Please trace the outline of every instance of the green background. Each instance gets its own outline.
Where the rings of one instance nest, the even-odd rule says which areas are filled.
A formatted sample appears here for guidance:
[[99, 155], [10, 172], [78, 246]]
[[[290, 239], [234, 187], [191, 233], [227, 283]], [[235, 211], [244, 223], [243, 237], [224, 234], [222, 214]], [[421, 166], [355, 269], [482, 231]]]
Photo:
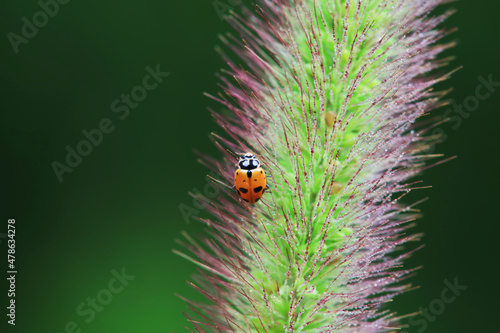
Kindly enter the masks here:
[[[23, 16], [31, 18], [40, 8], [36, 1], [0, 2], [1, 32], [4, 36], [0, 45], [1, 105], [0, 131], [2, 164], [0, 232], [6, 233], [8, 218], [16, 218], [17, 324], [5, 332], [63, 332], [68, 322], [75, 321], [84, 332], [183, 332], [185, 306], [175, 293], [194, 299], [200, 296], [185, 283], [195, 271], [195, 266], [171, 252], [182, 229], [194, 235], [202, 233], [203, 227], [193, 220], [183, 218], [178, 205], [194, 206], [187, 192], [205, 188], [207, 170], [196, 162], [193, 148], [219, 157], [209, 138], [210, 132], [219, 130], [206, 110], [207, 105], [217, 109], [217, 104], [203, 96], [203, 92], [218, 93], [216, 73], [224, 64], [214, 49], [218, 34], [230, 30], [229, 25], [220, 19], [211, 1], [144, 1], [71, 1], [60, 7], [59, 13], [15, 54], [6, 36], [10, 32], [20, 33]], [[449, 123], [441, 126], [448, 140], [438, 145], [437, 151], [459, 159], [426, 171], [423, 183], [434, 187], [412, 194], [408, 202], [427, 196], [431, 199], [420, 206], [424, 214], [415, 231], [425, 233], [425, 247], [409, 260], [408, 267], [424, 266], [410, 282], [421, 287], [396, 299], [391, 308], [402, 314], [415, 312], [440, 296], [445, 278], [469, 287], [430, 324], [425, 332], [465, 332], [492, 331], [498, 310], [498, 216], [499, 196], [498, 165], [499, 89], [455, 131]], [[500, 82], [498, 1], [459, 1], [451, 5], [459, 10], [446, 25], [460, 27], [449, 40], [458, 40], [458, 46], [446, 55], [457, 55], [450, 68], [464, 66], [444, 87], [453, 86], [451, 97], [459, 103], [475, 92], [480, 74]], [[51, 166], [52, 161], [64, 162], [67, 144], [74, 148], [84, 138], [81, 131], [96, 128], [102, 118], [111, 118], [115, 127], [81, 164], [59, 182]], [[110, 108], [111, 102], [141, 83], [146, 73], [145, 67], [157, 65], [171, 74], [122, 121]], [[79, 304], [105, 290], [113, 276], [111, 271], [123, 269], [135, 278], [88, 323], [76, 311]], [[1, 289], [1, 327], [6, 327], [7, 285], [2, 277]], [[5, 276], [6, 240], [0, 239], [1, 276]], [[417, 332], [419, 327], [409, 327], [408, 332]]]

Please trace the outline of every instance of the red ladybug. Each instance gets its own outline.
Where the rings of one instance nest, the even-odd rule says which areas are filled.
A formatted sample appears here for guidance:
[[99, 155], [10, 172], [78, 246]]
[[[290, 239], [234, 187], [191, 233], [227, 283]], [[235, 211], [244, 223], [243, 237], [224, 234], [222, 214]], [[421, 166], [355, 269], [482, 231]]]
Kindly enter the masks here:
[[266, 180], [266, 175], [261, 166], [260, 162], [253, 153], [247, 153], [239, 157], [238, 168], [235, 173], [235, 182], [233, 187], [236, 191], [239, 197], [248, 203], [253, 204], [260, 200], [264, 193], [269, 187]]

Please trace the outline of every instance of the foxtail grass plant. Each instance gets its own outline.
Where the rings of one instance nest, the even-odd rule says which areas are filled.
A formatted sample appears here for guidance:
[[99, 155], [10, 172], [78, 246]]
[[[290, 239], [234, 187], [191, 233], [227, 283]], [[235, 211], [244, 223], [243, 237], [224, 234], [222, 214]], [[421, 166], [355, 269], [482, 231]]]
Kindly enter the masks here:
[[[434, 14], [434, 9], [447, 1], [437, 0], [265, 0], [231, 15], [229, 21], [238, 34], [221, 37], [229, 56], [222, 53], [229, 67], [220, 75], [223, 93], [211, 97], [223, 104], [223, 111], [211, 113], [227, 134], [216, 136], [216, 144], [225, 158], [219, 160], [202, 156], [203, 163], [221, 176], [216, 182], [225, 192], [213, 201], [200, 197], [214, 218], [202, 220], [208, 225], [208, 235], [199, 241], [187, 235], [183, 243], [191, 254], [182, 253], [199, 267], [199, 274], [191, 284], [206, 297], [206, 302], [187, 301], [190, 309], [188, 329], [199, 332], [382, 332], [397, 330], [403, 323], [387, 303], [411, 287], [407, 279], [415, 271], [402, 263], [419, 245], [404, 246], [419, 238], [409, 230], [418, 214], [411, 204], [404, 204], [402, 197], [417, 186], [414, 177], [433, 163], [425, 152], [435, 139], [425, 133], [434, 123], [427, 114], [441, 105], [445, 92], [437, 92], [431, 87], [449, 76], [442, 68], [448, 61], [437, 57], [453, 44], [437, 44], [449, 31], [439, 26], [452, 12]], [[232, 153], [254, 152], [267, 172], [270, 191], [254, 206], [242, 201], [232, 189], [236, 158]]]

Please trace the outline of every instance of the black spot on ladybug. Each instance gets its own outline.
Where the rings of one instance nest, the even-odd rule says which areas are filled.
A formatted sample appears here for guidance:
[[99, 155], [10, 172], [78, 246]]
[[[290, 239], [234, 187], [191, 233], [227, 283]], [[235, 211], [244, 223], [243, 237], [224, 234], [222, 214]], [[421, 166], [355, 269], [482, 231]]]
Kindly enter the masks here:
[[258, 193], [264, 188], [261, 186], [254, 188], [254, 192], [257, 193]]
[[249, 202], [249, 200], [242, 198], [245, 202]]
[[243, 180], [243, 182], [246, 182], [246, 180]]
[[248, 171], [247, 173], [247, 177], [250, 178], [252, 177], [252, 171]]
[[236, 175], [239, 175], [239, 172], [237, 172]]
[[254, 179], [255, 182], [257, 182], [257, 179]]
[[263, 172], [264, 171], [260, 171], [261, 175]]
[[257, 198], [256, 197], [255, 202], [257, 202], [262, 198]]
[[241, 194], [239, 190], [237, 190], [238, 195], [241, 196]]
[[248, 191], [248, 189], [241, 187], [240, 186], [239, 191], [241, 191], [243, 193], [247, 193]]

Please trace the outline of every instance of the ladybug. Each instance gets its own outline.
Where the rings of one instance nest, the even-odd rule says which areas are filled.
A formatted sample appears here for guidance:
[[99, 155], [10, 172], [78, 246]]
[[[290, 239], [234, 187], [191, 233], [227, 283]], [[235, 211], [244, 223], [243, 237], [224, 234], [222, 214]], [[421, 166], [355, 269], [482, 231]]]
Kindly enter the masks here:
[[235, 184], [233, 187], [236, 191], [239, 197], [248, 203], [253, 204], [260, 200], [264, 193], [269, 187], [266, 180], [266, 176], [264, 171], [261, 167], [260, 162], [253, 153], [247, 153], [239, 157], [238, 168], [235, 173]]

